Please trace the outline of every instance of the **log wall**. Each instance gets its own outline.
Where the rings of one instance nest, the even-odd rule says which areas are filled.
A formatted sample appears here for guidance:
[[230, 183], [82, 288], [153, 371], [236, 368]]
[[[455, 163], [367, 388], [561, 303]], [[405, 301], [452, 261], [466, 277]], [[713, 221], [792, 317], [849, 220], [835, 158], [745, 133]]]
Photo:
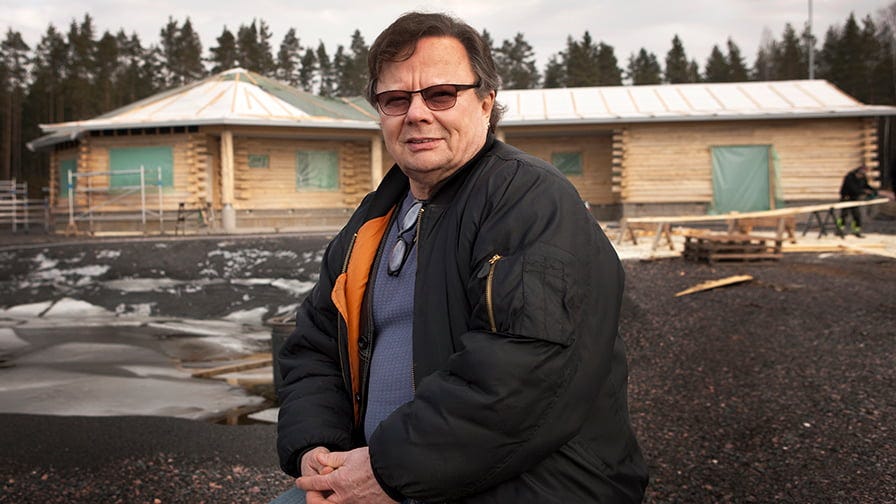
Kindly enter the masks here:
[[[282, 209], [302, 209], [355, 207], [371, 189], [370, 141], [346, 141], [278, 139], [234, 136], [235, 178], [235, 195], [234, 208], [238, 210], [255, 209], [261, 210]], [[335, 150], [339, 157], [339, 188], [334, 191], [297, 191], [296, 185], [297, 152], [301, 150]], [[250, 168], [248, 160], [250, 155], [268, 155], [269, 164], [267, 168]]]
[[873, 134], [873, 123], [865, 119], [834, 119], [762, 121], [733, 121], [706, 123], [632, 124], [626, 126], [621, 136], [621, 169], [617, 179], [617, 189], [625, 203], [661, 203], [712, 202], [712, 170], [711, 147], [716, 146], [745, 145], [772, 145], [777, 153], [784, 199], [788, 201], [813, 201], [837, 199], [842, 178], [848, 170], [863, 162], [875, 166], [876, 144], [868, 138]]
[[568, 131], [561, 134], [546, 132], [535, 135], [531, 133], [520, 134], [510, 130], [505, 132], [505, 142], [550, 163], [554, 153], [579, 152], [582, 156], [582, 175], [568, 175], [568, 177], [578, 191], [582, 199], [593, 205], [607, 205], [617, 203], [619, 199], [613, 194], [612, 175], [613, 136], [611, 131], [595, 131], [587, 133]]

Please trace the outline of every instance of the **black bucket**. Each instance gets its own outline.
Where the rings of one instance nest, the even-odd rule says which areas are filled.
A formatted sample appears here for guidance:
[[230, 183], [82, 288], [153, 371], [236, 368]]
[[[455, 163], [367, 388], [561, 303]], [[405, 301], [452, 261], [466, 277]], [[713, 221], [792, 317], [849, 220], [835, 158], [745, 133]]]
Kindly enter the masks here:
[[267, 320], [265, 324], [271, 327], [271, 348], [273, 364], [273, 381], [275, 389], [275, 393], [279, 390], [282, 380], [280, 370], [278, 355], [280, 350], [288, 337], [295, 328], [295, 315], [289, 315], [281, 317], [275, 317]]

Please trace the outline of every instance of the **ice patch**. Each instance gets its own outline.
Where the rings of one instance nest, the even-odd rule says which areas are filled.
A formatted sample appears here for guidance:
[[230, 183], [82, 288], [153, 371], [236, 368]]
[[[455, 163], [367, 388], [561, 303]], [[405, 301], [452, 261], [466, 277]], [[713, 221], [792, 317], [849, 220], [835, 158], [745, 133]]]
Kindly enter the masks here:
[[4, 376], [4, 381], [0, 388], [0, 412], [5, 413], [94, 416], [148, 415], [177, 417], [198, 420], [213, 418], [233, 408], [260, 404], [265, 400], [261, 397], [249, 396], [242, 390], [217, 381], [189, 379], [124, 377], [92, 375], [81, 373], [64, 372], [45, 367], [29, 368], [8, 369]]
[[110, 265], [91, 265], [78, 268], [66, 269], [57, 269], [52, 267], [48, 268], [42, 268], [31, 274], [29, 278], [33, 281], [48, 281], [52, 282], [64, 280], [66, 276], [78, 276], [82, 277], [77, 284], [81, 285], [85, 280], [89, 283], [93, 277], [96, 277], [104, 274], [110, 269]]
[[244, 330], [242, 324], [237, 323], [230, 321], [196, 320], [179, 320], [181, 321], [151, 322], [147, 326], [157, 329], [163, 329], [172, 333], [189, 334], [189, 335], [215, 337], [226, 337], [235, 334], [241, 334]]
[[101, 343], [70, 342], [53, 346], [34, 352], [28, 353], [16, 359], [16, 364], [49, 364], [72, 363], [110, 364], [151, 363], [165, 364], [169, 363], [168, 359], [158, 352], [134, 345]]
[[116, 306], [115, 310], [116, 316], [151, 317], [152, 311], [156, 303], [141, 303], [132, 305], [124, 304], [120, 304]]
[[9, 352], [30, 346], [29, 343], [19, 338], [13, 329], [9, 328], [0, 328], [0, 353], [5, 352]]
[[105, 287], [112, 289], [130, 293], [141, 292], [154, 292], [181, 285], [185, 283], [184, 281], [164, 278], [130, 278], [126, 279], [121, 279], [102, 282]]

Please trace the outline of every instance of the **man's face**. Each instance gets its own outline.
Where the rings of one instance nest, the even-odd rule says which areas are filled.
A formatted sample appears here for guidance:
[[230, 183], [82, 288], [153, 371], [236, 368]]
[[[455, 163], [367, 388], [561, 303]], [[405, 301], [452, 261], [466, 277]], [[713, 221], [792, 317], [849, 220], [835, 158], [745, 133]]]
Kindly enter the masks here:
[[[488, 122], [494, 101], [494, 92], [482, 99], [478, 98], [474, 89], [458, 91], [456, 104], [448, 110], [433, 111], [428, 108], [419, 93], [412, 95], [410, 107], [405, 115], [397, 116], [384, 115], [380, 110], [381, 127], [387, 149], [404, 173], [411, 179], [412, 190], [420, 186], [427, 193], [474, 156], [484, 144], [488, 129]], [[448, 37], [427, 37], [418, 41], [413, 56], [405, 61], [385, 63], [377, 82], [377, 93], [392, 90], [413, 91], [440, 84], [475, 84], [477, 80], [464, 47], [458, 40]], [[428, 198], [430, 194], [418, 194], [415, 189], [415, 196]]]

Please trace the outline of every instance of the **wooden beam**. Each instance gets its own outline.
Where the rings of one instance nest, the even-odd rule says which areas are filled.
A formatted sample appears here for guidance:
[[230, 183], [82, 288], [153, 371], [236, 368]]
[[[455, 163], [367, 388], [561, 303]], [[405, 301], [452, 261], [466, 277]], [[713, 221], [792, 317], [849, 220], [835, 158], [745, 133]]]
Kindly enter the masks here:
[[228, 130], [221, 133], [221, 172], [222, 178], [221, 182], [222, 200], [222, 204], [231, 204], [234, 199], [234, 155], [233, 136], [232, 131]]
[[679, 292], [675, 294], [675, 297], [679, 297], [697, 292], [713, 289], [720, 287], [751, 281], [753, 277], [749, 275], [738, 275], [734, 276], [728, 277], [722, 279], [707, 281], [696, 285], [692, 287]]

